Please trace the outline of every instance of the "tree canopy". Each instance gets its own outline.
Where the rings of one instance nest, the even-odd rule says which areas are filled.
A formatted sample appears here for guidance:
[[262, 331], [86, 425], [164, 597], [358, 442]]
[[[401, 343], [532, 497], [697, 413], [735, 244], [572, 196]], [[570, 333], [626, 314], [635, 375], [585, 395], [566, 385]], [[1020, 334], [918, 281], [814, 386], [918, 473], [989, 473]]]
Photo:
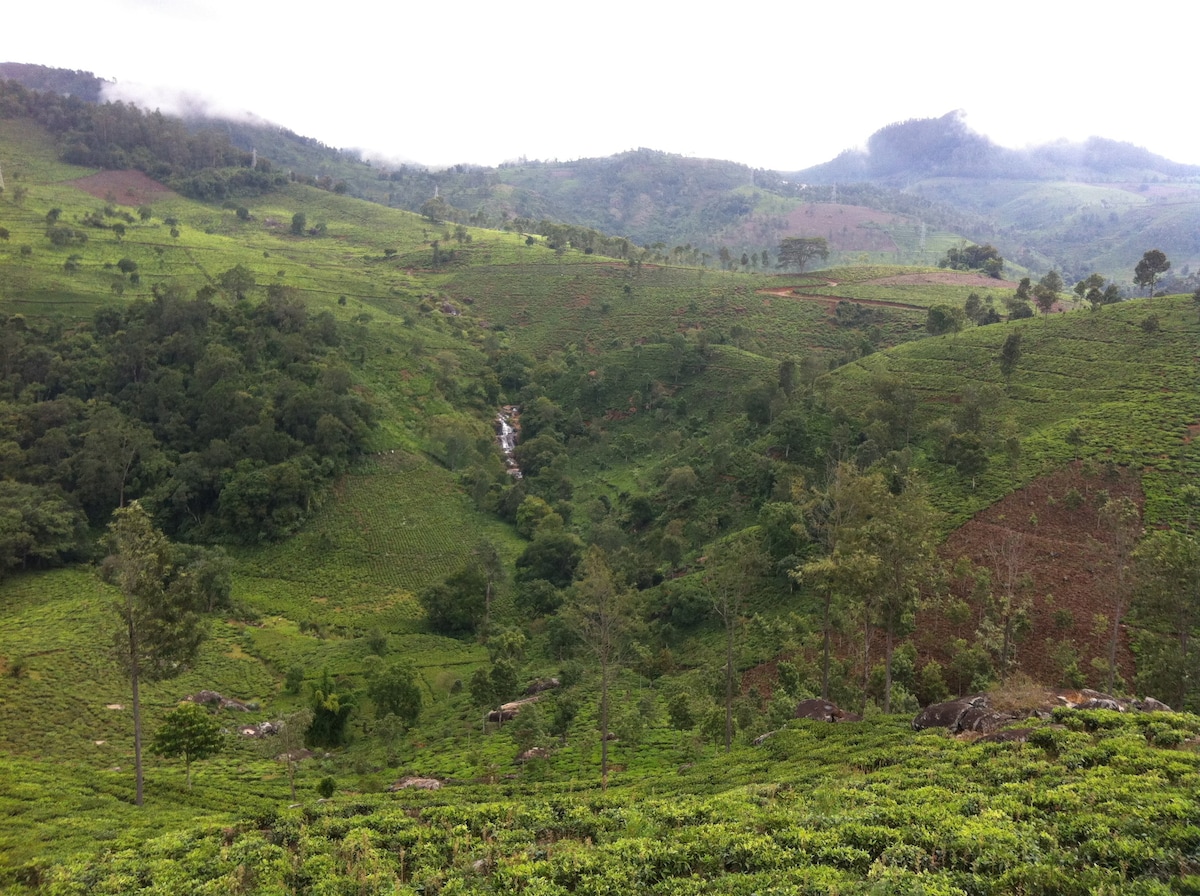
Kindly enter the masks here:
[[950, 247], [943, 258], [938, 261], [938, 267], [956, 270], [979, 270], [990, 276], [998, 279], [1002, 278], [1004, 261], [998, 250], [990, 244], [971, 244], [959, 247]]
[[1134, 280], [1135, 284], [1147, 288], [1149, 294], [1153, 294], [1154, 287], [1160, 275], [1166, 272], [1171, 267], [1171, 263], [1163, 252], [1157, 249], [1153, 249], [1145, 252], [1142, 258], [1135, 267]]
[[782, 268], [794, 268], [798, 271], [803, 272], [809, 262], [815, 259], [828, 259], [829, 251], [827, 240], [823, 237], [786, 237], [779, 243], [777, 267]]
[[[59, 323], [13, 320], [0, 327], [7, 375], [0, 385], [0, 478], [22, 484], [0, 526], [0, 565], [46, 564], [71, 555], [71, 540], [84, 514], [93, 525], [102, 524], [113, 510], [137, 497], [172, 538], [273, 540], [291, 531], [306, 517], [316, 492], [358, 454], [375, 417], [371, 402], [357, 390], [340, 354], [338, 326], [329, 313], [311, 314], [294, 291], [272, 288], [261, 302], [214, 303], [211, 288], [190, 299], [170, 286], [156, 289], [153, 301], [99, 309], [89, 325], [67, 330]], [[235, 295], [254, 289], [250, 272], [233, 268], [216, 278]], [[42, 506], [33, 513], [32, 494]]]
[[155, 755], [171, 758], [184, 756], [187, 774], [187, 787], [191, 788], [191, 762], [204, 760], [220, 752], [223, 742], [220, 725], [206, 709], [194, 703], [185, 702], [167, 714], [162, 724], [155, 733], [151, 749]]

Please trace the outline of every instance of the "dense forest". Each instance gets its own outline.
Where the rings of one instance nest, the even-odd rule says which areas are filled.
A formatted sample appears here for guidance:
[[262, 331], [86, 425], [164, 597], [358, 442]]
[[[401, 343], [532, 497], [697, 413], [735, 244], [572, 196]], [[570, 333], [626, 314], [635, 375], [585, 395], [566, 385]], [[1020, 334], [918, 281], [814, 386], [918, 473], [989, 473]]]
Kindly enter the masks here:
[[[338, 352], [338, 324], [328, 312], [313, 316], [290, 290], [273, 286], [264, 302], [213, 302], [217, 291], [209, 287], [192, 299], [164, 289], [150, 301], [99, 311], [90, 325], [33, 324], [20, 314], [8, 317], [0, 341], [0, 368], [3, 372], [3, 475], [21, 521], [6, 533], [4, 567], [22, 567], [79, 551], [81, 524], [101, 525], [115, 508], [141, 497], [168, 533], [183, 539], [254, 541], [283, 537], [305, 519], [323, 488], [360, 450], [372, 417], [371, 402], [353, 388], [353, 379]], [[222, 276], [228, 282], [239, 276], [235, 269]]]

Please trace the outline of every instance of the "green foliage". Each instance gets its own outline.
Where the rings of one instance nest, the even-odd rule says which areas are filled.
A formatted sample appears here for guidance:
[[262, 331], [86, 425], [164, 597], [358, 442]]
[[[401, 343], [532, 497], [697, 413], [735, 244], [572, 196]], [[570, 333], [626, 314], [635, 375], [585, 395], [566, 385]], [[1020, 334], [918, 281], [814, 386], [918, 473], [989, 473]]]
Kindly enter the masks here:
[[481, 622], [485, 611], [488, 580], [483, 570], [475, 564], [468, 564], [442, 582], [423, 589], [418, 596], [420, 603], [426, 614], [429, 625], [436, 632], [452, 636], [459, 636], [472, 633]]
[[312, 718], [305, 734], [305, 742], [308, 746], [331, 748], [341, 746], [348, 736], [347, 723], [356, 706], [353, 694], [347, 691], [345, 684], [335, 681], [326, 668], [320, 680], [312, 685], [310, 704]]
[[[159, 291], [154, 301], [96, 313], [92, 326], [64, 335], [55, 327], [26, 327], [7, 333], [15, 372], [0, 392], [13, 427], [12, 450], [3, 456], [4, 471], [46, 493], [46, 516], [59, 515], [54, 488], [74, 497], [95, 523], [132, 498], [143, 497], [170, 535], [275, 539], [296, 527], [310, 509], [317, 491], [358, 452], [373, 422], [373, 407], [354, 391], [347, 371], [334, 358], [323, 322], [293, 299], [271, 298], [259, 306], [214, 306], [205, 295], [189, 301], [172, 289]], [[52, 360], [57, 373], [71, 388], [59, 388], [49, 402], [36, 401]]]
[[829, 251], [827, 240], [823, 237], [785, 237], [779, 244], [777, 251], [777, 266], [783, 268], [793, 267], [798, 271], [803, 272], [808, 263], [814, 259], [828, 259]]
[[410, 727], [415, 724], [420, 714], [423, 700], [416, 673], [409, 664], [402, 662], [394, 662], [373, 676], [368, 682], [367, 694], [375, 705], [375, 715], [378, 720], [390, 714], [394, 716], [406, 726]]
[[928, 312], [926, 322], [926, 330], [932, 335], [939, 335], [958, 332], [964, 326], [964, 312], [962, 308], [940, 305], [933, 305]]
[[215, 755], [222, 749], [223, 741], [220, 724], [202, 707], [194, 703], [184, 703], [167, 714], [154, 736], [151, 751], [156, 755], [172, 758], [183, 755], [187, 768], [187, 787], [191, 789], [191, 762], [202, 761]]
[[963, 247], [951, 247], [938, 263], [938, 267], [956, 270], [980, 270], [990, 276], [1000, 280], [1003, 273], [1003, 259], [997, 249], [989, 244], [981, 245], [971, 244]]
[[1153, 295], [1154, 287], [1159, 277], [1171, 267], [1171, 263], [1161, 250], [1153, 249], [1145, 252], [1136, 266], [1134, 273], [1134, 284], [1145, 287], [1149, 294]]
[[62, 496], [51, 489], [11, 480], [0, 480], [0, 575], [13, 570], [49, 566], [82, 555], [86, 532], [86, 522], [81, 513]]

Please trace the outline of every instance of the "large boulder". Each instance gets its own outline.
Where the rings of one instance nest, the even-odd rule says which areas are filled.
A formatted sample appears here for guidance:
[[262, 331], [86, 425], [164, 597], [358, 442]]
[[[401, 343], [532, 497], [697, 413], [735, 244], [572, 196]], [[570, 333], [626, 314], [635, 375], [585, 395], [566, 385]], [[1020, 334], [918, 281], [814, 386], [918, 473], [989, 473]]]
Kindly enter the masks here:
[[912, 722], [912, 727], [918, 731], [930, 728], [946, 728], [956, 733], [960, 730], [960, 720], [969, 710], [984, 709], [988, 707], [986, 695], [979, 695], [972, 697], [965, 697], [957, 700], [931, 704], [923, 709]]
[[812, 720], [832, 723], [841, 722], [862, 721], [861, 716], [844, 711], [828, 701], [817, 699], [808, 699], [799, 703], [794, 712], [794, 718]]
[[526, 689], [526, 696], [533, 696], [538, 695], [548, 690], [556, 689], [561, 686], [561, 681], [556, 677], [539, 678], [530, 683]]
[[440, 780], [433, 778], [429, 778], [409, 776], [393, 783], [388, 787], [389, 792], [396, 792], [400, 790], [407, 789], [438, 790], [444, 785]]
[[986, 734], [995, 732], [1011, 722], [1022, 719], [1050, 719], [1055, 709], [1130, 711], [1171, 711], [1166, 705], [1152, 698], [1140, 701], [1126, 702], [1105, 693], [1086, 689], [1054, 689], [1027, 696], [1025, 702], [1014, 704], [1011, 699], [1002, 702], [999, 707], [986, 693], [930, 705], [923, 709], [912, 722], [912, 727], [917, 730], [940, 727], [955, 733], [975, 733]]
[[969, 706], [960, 716], [957, 721], [956, 733], [971, 732], [971, 733], [990, 734], [1022, 716], [993, 710], [985, 706]]

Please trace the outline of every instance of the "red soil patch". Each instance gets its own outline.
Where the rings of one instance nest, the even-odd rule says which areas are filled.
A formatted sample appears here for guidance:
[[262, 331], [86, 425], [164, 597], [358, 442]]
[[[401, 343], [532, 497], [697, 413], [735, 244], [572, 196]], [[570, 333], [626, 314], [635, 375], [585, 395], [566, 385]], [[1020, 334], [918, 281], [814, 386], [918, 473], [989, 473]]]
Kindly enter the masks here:
[[808, 235], [825, 237], [831, 249], [838, 251], [892, 252], [897, 249], [894, 239], [883, 228], [904, 220], [900, 216], [860, 206], [825, 203], [812, 203], [795, 208], [788, 216], [788, 231]]
[[173, 191], [141, 172], [134, 170], [121, 170], [119, 171], [104, 171], [70, 182], [74, 186], [98, 198], [129, 206], [136, 206], [176, 195]]
[[[1118, 580], [1111, 534], [1100, 523], [1098, 511], [1106, 493], [1114, 498], [1127, 496], [1141, 507], [1145, 501], [1137, 478], [1126, 472], [1086, 477], [1077, 464], [1036, 481], [981, 512], [947, 539], [941, 554], [950, 562], [962, 556], [991, 571], [994, 592], [1002, 581], [996, 552], [1016, 534], [1022, 541], [1020, 566], [1032, 581], [1029, 631], [1015, 647], [1018, 667], [1038, 682], [1054, 685], [1061, 682], [1064, 656], [1072, 651], [1089, 685], [1102, 687], [1107, 683], [1090, 661], [1107, 658], [1110, 626], [1098, 632], [1094, 617], [1104, 614], [1111, 622], [1113, 601], [1110, 585]], [[918, 613], [915, 641], [922, 660], [935, 659], [945, 667], [952, 661], [951, 644], [957, 638], [973, 643], [983, 609], [965, 595], [971, 618], [956, 625], [934, 608]], [[1127, 682], [1131, 682], [1134, 668], [1127, 630], [1122, 629], [1117, 652], [1118, 669]], [[1082, 505], [1072, 510], [1064, 498], [1074, 488], [1084, 498]]]
[[[1032, 581], [1029, 631], [1014, 646], [1017, 668], [1039, 683], [1056, 686], [1062, 681], [1063, 659], [1072, 652], [1090, 687], [1104, 688], [1107, 678], [1091, 665], [1093, 659], [1107, 660], [1113, 598], [1107, 584], [1117, 581], [1111, 538], [1099, 523], [1098, 508], [1105, 492], [1113, 497], [1129, 497], [1141, 508], [1145, 502], [1137, 478], [1127, 472], [1087, 477], [1077, 464], [1034, 482], [980, 513], [949, 536], [940, 553], [951, 564], [960, 556], [992, 571], [993, 592], [1001, 581], [995, 551], [1017, 532], [1023, 537], [1022, 568]], [[954, 659], [953, 642], [959, 638], [973, 645], [984, 612], [969, 595], [959, 595], [970, 609], [966, 622], [950, 622], [942, 608], [923, 609], [917, 614], [915, 631], [911, 638], [918, 651], [918, 668], [933, 659], [942, 665], [945, 680], [956, 697], [969, 689], [969, 682], [957, 682], [950, 668]], [[851, 678], [862, 681], [862, 631], [834, 632], [831, 643], [834, 656], [852, 661]], [[741, 676], [741, 694], [754, 687], [768, 699], [777, 679], [777, 659], [746, 670]], [[1117, 652], [1118, 673], [1131, 684], [1135, 666], [1127, 630], [1122, 627]], [[809, 671], [811, 687], [817, 684], [821, 659], [818, 647], [791, 658]], [[875, 630], [870, 643], [870, 665], [881, 663], [885, 652], [882, 632]], [[1072, 511], [1062, 499], [1074, 487], [1085, 501]], [[1098, 632], [1094, 623], [1096, 614], [1108, 616], [1109, 626]]]
[[1018, 287], [1018, 283], [998, 279], [974, 272], [960, 271], [939, 271], [922, 273], [904, 274], [867, 281], [872, 284], [889, 286], [906, 284], [927, 285], [942, 285], [946, 284], [985, 288], [1010, 288], [1014, 290]]
[[[838, 296], [818, 295], [800, 292], [796, 292], [794, 287], [760, 290], [759, 294], [809, 302], [824, 304], [831, 315], [839, 303], [846, 302], [853, 304], [877, 307], [887, 307], [924, 312], [928, 310], [922, 306], [899, 302], [884, 300], [875, 300], [854, 298]], [[766, 305], [770, 300], [763, 300]]]

